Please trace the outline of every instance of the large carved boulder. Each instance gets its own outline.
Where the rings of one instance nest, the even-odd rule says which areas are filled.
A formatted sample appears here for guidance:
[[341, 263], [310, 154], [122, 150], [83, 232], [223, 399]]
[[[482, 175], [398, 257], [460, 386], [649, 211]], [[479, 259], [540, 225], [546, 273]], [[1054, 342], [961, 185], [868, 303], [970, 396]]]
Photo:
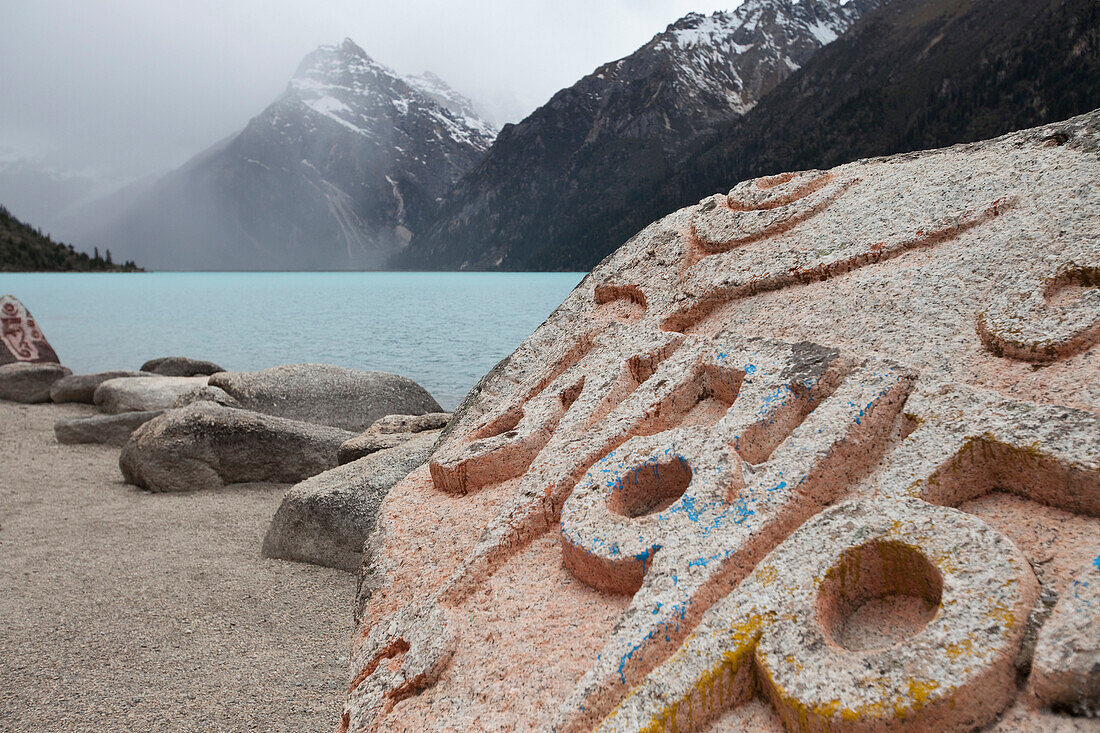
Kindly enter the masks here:
[[179, 377], [145, 376], [115, 378], [104, 381], [94, 390], [93, 401], [103, 412], [111, 414], [133, 411], [142, 411], [171, 409], [180, 397], [206, 385], [208, 378], [204, 376], [194, 377]]
[[364, 543], [375, 524], [379, 505], [392, 486], [428, 459], [437, 436], [435, 432], [420, 432], [396, 447], [385, 449], [312, 477], [293, 487], [285, 496], [271, 523], [264, 540], [262, 551], [263, 556], [306, 562], [355, 572], [360, 566]]
[[41, 331], [34, 319], [24, 305], [11, 294], [0, 296], [0, 365], [16, 362], [59, 363], [58, 356]]
[[745, 181], [650, 225], [598, 266], [531, 337], [480, 382], [459, 408], [429, 462], [395, 485], [381, 504], [363, 577], [342, 730], [461, 730], [650, 731], [692, 730], [889, 731], [1052, 730], [1089, 706], [1099, 603], [1070, 602], [1100, 535], [1100, 116], [1100, 112], [984, 142]]
[[56, 363], [40, 362], [13, 362], [0, 365], [0, 398], [25, 403], [49, 402], [51, 388], [59, 380], [71, 374], [71, 370]]
[[296, 483], [337, 465], [337, 449], [351, 434], [340, 429], [226, 407], [210, 402], [199, 402], [166, 413], [135, 430], [121, 452], [119, 464], [126, 482], [157, 492], [190, 491], [219, 488], [227, 484], [254, 482]]
[[64, 377], [53, 384], [50, 391], [50, 399], [57, 403], [69, 402], [94, 403], [94, 394], [97, 388], [105, 381], [117, 378], [151, 376], [148, 372], [121, 370], [116, 370], [91, 374], [75, 374]]
[[328, 425], [354, 431], [363, 431], [380, 417], [392, 414], [420, 414], [441, 411], [439, 405], [419, 384], [403, 376], [382, 372], [353, 370], [325, 364], [291, 364], [250, 372], [225, 372], [211, 376], [209, 384], [225, 391], [247, 409], [287, 418]]

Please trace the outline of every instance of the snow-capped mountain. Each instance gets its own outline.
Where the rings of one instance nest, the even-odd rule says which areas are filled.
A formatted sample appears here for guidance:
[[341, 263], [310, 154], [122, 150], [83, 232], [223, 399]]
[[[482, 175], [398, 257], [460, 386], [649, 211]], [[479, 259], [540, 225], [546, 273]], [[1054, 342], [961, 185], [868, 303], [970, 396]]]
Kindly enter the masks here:
[[625, 237], [613, 228], [622, 211], [629, 209], [652, 183], [659, 180], [718, 127], [748, 112], [760, 98], [804, 64], [813, 53], [842, 34], [866, 12], [884, 4], [886, 0], [748, 0], [731, 12], [686, 15], [629, 56], [604, 65], [554, 97], [519, 124], [505, 126], [482, 163], [457, 183], [432, 222], [394, 259], [395, 266], [449, 269], [588, 269], [621, 243]]
[[652, 53], [667, 53], [676, 68], [674, 83], [687, 100], [721, 109], [723, 99], [731, 112], [743, 114], [753, 107], [765, 92], [803, 64], [819, 48], [838, 38], [861, 16], [868, 3], [814, 1], [748, 0], [731, 12], [716, 12], [709, 16], [693, 12], [680, 19], [651, 41]]
[[727, 125], [705, 145], [685, 158], [663, 184], [647, 192], [646, 200], [624, 218], [622, 228], [637, 230], [663, 213], [698, 200], [737, 181], [773, 173], [814, 168], [826, 169], [854, 160], [990, 139], [1017, 130], [1040, 126], [1090, 112], [1100, 104], [1100, 4], [1093, 0], [892, 0], [885, 10], [866, 16], [839, 41], [814, 54], [797, 74], [766, 95], [749, 113]]
[[486, 120], [484, 116], [469, 99], [460, 94], [450, 87], [439, 77], [430, 71], [426, 71], [421, 74], [404, 76], [404, 80], [409, 84], [420, 91], [457, 116], [472, 130], [478, 131], [491, 141], [496, 136], [498, 129]]
[[494, 138], [494, 129], [478, 117], [471, 103], [434, 76], [402, 78], [348, 39], [338, 45], [322, 46], [305, 57], [283, 95], [249, 123], [244, 130], [205, 151], [143, 192], [124, 214], [80, 238], [89, 245], [110, 246], [114, 252], [158, 269], [356, 269], [376, 267], [406, 244], [449, 186], [477, 163]]

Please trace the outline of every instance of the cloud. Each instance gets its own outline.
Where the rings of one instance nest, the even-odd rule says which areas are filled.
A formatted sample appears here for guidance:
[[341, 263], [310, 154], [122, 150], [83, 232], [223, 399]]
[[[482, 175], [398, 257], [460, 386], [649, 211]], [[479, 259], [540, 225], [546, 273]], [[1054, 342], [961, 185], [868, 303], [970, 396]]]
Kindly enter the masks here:
[[677, 0], [558, 0], [554, 2], [405, 0], [399, 3], [376, 0], [102, 0], [93, 4], [79, 0], [0, 1], [0, 146], [36, 154], [61, 169], [94, 169], [119, 178], [135, 177], [177, 166], [192, 155], [243, 126], [282, 92], [301, 58], [316, 46], [351, 37], [377, 60], [407, 74], [430, 69], [487, 108], [499, 121], [519, 118], [603, 62], [626, 55], [690, 9], [705, 12], [738, 4], [737, 0], [712, 6]]

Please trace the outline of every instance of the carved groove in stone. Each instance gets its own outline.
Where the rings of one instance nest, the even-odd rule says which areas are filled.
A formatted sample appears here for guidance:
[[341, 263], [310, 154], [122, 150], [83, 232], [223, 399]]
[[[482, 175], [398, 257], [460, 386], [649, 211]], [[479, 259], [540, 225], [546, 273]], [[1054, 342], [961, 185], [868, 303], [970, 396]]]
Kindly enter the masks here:
[[690, 225], [688, 253], [681, 269], [685, 271], [704, 258], [758, 241], [778, 236], [811, 219], [825, 210], [853, 184], [855, 180], [828, 185], [833, 178], [827, 173], [808, 172], [773, 186], [759, 184], [770, 179], [757, 179], [735, 187], [719, 206], [697, 212]]
[[684, 333], [727, 303], [760, 293], [837, 277], [862, 267], [896, 257], [913, 250], [937, 245], [956, 238], [962, 234], [1000, 215], [1014, 205], [1011, 199], [1002, 197], [975, 211], [967, 211], [917, 230], [915, 236], [866, 244], [848, 243], [834, 250], [829, 258], [819, 258], [812, 255], [802, 256], [787, 270], [776, 273], [752, 273], [735, 285], [712, 290], [697, 297], [692, 304], [665, 318], [660, 327], [665, 331]]
[[[965, 731], [992, 720], [1015, 693], [1013, 659], [1038, 588], [1026, 559], [1012, 543], [974, 517], [916, 500], [894, 503], [861, 500], [842, 503], [812, 518], [765, 558], [736, 590], [713, 607], [679, 650], [632, 691], [600, 724], [598, 731], [701, 731], [720, 711], [745, 702], [757, 680], [789, 730], [860, 731], [893, 727], [899, 719], [922, 730]], [[818, 609], [835, 605], [842, 586], [872, 595], [892, 587], [935, 603], [938, 611], [918, 633], [895, 644], [871, 650], [852, 651], [830, 642]], [[870, 547], [878, 565], [861, 574], [845, 561]], [[875, 685], [865, 684], [869, 669], [875, 672]]]
[[1066, 358], [1089, 348], [1100, 341], [1100, 266], [1094, 262], [1090, 265], [1072, 262], [1061, 265], [1052, 276], [1042, 277], [1032, 275], [1001, 283], [990, 307], [978, 316], [977, 328], [983, 343], [995, 354], [1024, 361], [1045, 362]]

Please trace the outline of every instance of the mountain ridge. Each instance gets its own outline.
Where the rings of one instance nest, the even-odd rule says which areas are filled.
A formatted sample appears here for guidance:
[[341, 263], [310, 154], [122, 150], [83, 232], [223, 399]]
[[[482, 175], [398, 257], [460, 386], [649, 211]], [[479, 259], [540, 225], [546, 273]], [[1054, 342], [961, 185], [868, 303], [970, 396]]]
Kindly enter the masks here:
[[888, 8], [869, 16], [846, 37], [825, 48], [742, 119], [732, 122], [707, 144], [684, 161], [668, 179], [647, 194], [645, 201], [607, 229], [623, 242], [655, 218], [746, 179], [788, 171], [832, 167], [849, 161], [991, 139], [1009, 132], [1067, 119], [1100, 107], [1100, 4], [1087, 0], [894, 0]]
[[630, 206], [637, 191], [651, 187], [670, 173], [682, 157], [724, 123], [745, 113], [767, 92], [868, 10], [880, 6], [880, 0], [749, 0], [733, 11], [685, 15], [627, 57], [606, 63], [554, 96], [519, 124], [505, 126], [484, 159], [449, 191], [435, 217], [390, 264], [399, 269], [525, 269], [536, 263], [548, 269], [563, 269], [554, 262], [554, 251], [568, 251], [568, 242], [604, 213]]

